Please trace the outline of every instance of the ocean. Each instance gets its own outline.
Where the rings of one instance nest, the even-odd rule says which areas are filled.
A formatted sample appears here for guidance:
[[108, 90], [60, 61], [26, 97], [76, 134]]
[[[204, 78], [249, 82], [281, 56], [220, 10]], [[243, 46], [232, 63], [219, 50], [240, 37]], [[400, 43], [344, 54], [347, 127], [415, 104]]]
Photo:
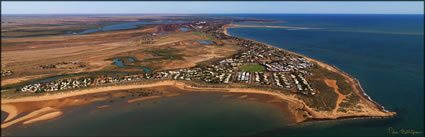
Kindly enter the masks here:
[[[386, 110], [398, 112], [395, 118], [351, 120], [341, 120], [302, 124], [298, 126], [289, 128], [277, 128], [259, 135], [300, 135], [361, 136], [365, 135], [384, 136], [390, 135], [388, 129], [424, 131], [424, 38], [424, 28], [423, 15], [349, 15], [339, 14], [335, 15], [329, 14], [309, 14], [270, 14], [266, 15], [256, 14], [242, 14], [233, 16], [249, 18], [257, 18], [284, 21], [277, 23], [238, 23], [240, 24], [286, 26], [306, 27], [317, 28], [308, 30], [291, 30], [279, 28], [231, 28], [227, 30], [230, 35], [255, 40], [314, 58], [337, 67], [358, 79], [366, 93], [375, 101], [384, 106]], [[419, 136], [423, 136], [422, 132]]]

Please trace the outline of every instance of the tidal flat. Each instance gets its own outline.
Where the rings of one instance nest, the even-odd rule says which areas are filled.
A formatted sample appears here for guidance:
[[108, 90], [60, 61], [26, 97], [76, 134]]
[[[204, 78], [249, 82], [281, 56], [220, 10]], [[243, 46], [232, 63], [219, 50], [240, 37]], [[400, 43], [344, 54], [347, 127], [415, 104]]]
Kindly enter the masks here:
[[[53, 107], [58, 108], [63, 114], [55, 118], [30, 124], [15, 124], [8, 128], [2, 129], [2, 135], [36, 135], [40, 136], [57, 135], [126, 135], [130, 136], [135, 135], [180, 135], [184, 136], [191, 135], [250, 135], [260, 133], [272, 129], [287, 126], [294, 123], [294, 119], [289, 111], [286, 103], [268, 95], [251, 93], [230, 93], [222, 92], [186, 91], [170, 86], [156, 87], [151, 89], [114, 91], [81, 95], [60, 99], [63, 102], [68, 102], [67, 105], [59, 105], [53, 102], [58, 100], [50, 100], [34, 102], [24, 102], [12, 104], [20, 110], [33, 109], [44, 107], [49, 103]], [[81, 103], [74, 103], [74, 105], [69, 105], [71, 101], [80, 100]], [[6, 119], [8, 115], [2, 111], [2, 120]], [[148, 92], [155, 92], [157, 95], [143, 95]], [[27, 114], [29, 112], [21, 112], [19, 116]], [[139, 98], [147, 98], [142, 100]]]

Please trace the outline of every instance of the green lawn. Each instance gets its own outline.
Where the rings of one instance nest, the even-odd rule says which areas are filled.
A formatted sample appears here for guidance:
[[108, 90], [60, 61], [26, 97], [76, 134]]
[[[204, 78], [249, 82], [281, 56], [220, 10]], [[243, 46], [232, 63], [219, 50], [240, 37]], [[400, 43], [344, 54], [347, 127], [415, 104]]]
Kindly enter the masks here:
[[257, 72], [262, 71], [266, 68], [264, 66], [257, 64], [249, 64], [245, 65], [241, 66], [240, 65], [239, 70], [251, 72]]

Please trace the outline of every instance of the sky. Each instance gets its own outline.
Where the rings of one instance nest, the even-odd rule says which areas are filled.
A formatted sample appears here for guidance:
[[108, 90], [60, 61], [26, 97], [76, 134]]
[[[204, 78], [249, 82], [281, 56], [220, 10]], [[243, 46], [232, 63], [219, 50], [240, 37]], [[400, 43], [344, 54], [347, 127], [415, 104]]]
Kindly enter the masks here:
[[68, 2], [62, 1], [50, 2], [46, 1], [42, 2], [27, 2], [23, 1], [17, 2], [5, 2], [1, 1], [1, 10], [2, 14], [109, 14], [143, 13], [150, 14], [154, 13], [165, 14], [187, 14], [220, 13], [300, 13], [335, 14], [333, 13], [348, 14], [424, 14], [424, 1], [410, 2], [374, 2], [370, 1], [360, 2], [350, 2], [346, 1], [336, 2], [289, 2], [284, 1], [264, 2], [256, 1], [236, 2], [212, 1], [208, 2], [192, 1], [168, 2], [146, 2], [148, 1], [120, 2], [113, 1], [107, 2], [96, 1], [86, 2]]

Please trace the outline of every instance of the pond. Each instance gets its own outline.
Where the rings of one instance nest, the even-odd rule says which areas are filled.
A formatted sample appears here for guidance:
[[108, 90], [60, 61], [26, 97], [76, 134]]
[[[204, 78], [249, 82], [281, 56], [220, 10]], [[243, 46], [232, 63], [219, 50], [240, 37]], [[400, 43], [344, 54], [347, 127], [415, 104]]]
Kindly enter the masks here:
[[180, 29], [182, 32], [189, 31], [189, 28], [185, 27], [181, 27]]
[[[117, 58], [116, 58], [112, 61], [114, 61], [114, 64], [120, 67], [128, 68], [132, 68], [143, 69], [145, 73], [146, 72], [152, 72], [152, 70], [150, 68], [142, 66], [137, 66], [125, 65], [123, 61], [121, 59]], [[130, 62], [134, 62], [135, 61], [132, 57], [131, 61], [130, 58], [128, 58]]]
[[214, 44], [214, 42], [210, 40], [203, 40], [201, 41], [197, 41], [201, 44]]
[[127, 59], [131, 62], [135, 62], [135, 59], [131, 57], [130, 57]]

